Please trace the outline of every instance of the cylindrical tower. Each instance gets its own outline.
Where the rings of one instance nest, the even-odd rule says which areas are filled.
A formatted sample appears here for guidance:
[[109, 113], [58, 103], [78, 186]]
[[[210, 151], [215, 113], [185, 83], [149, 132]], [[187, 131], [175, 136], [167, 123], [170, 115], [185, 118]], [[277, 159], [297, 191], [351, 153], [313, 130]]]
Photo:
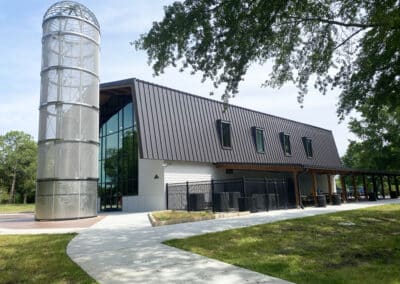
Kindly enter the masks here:
[[98, 144], [99, 102], [99, 83], [98, 70], [100, 31], [98, 22], [94, 14], [87, 7], [72, 1], [62, 1], [54, 4], [46, 11], [43, 21], [41, 86], [39, 128], [39, 149], [36, 198], [36, 220], [50, 220], [92, 217], [97, 215]]

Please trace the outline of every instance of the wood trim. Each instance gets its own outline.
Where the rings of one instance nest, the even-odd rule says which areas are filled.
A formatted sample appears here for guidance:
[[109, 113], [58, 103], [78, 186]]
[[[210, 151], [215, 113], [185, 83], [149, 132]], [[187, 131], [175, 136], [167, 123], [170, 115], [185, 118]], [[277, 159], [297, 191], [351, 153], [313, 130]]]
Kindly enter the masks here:
[[317, 205], [317, 180], [316, 173], [314, 172], [312, 172], [312, 192], [314, 200], [314, 204]]
[[358, 191], [357, 189], [355, 176], [356, 175], [352, 174], [352, 180], [353, 190], [353, 194], [355, 198], [355, 199], [357, 202], [359, 198], [358, 197]]
[[332, 204], [332, 186], [331, 179], [331, 175], [327, 174], [328, 185], [328, 189], [330, 204]]
[[346, 184], [345, 177], [346, 176], [342, 175], [339, 177], [341, 178], [342, 192], [342, 199], [345, 201], [347, 201], [347, 193]]
[[366, 175], [363, 175], [363, 179], [364, 195], [367, 200], [368, 200], [368, 186], [366, 178]]
[[244, 164], [221, 164], [217, 163], [215, 166], [217, 167], [215, 168], [233, 169], [240, 170], [248, 170], [263, 171], [284, 172], [299, 172], [303, 169], [302, 168], [298, 166], [290, 166], [270, 165], [264, 165]]
[[295, 170], [293, 173], [293, 178], [294, 186], [295, 196], [296, 206], [299, 207], [300, 207], [300, 200], [299, 195], [300, 197], [299, 189], [298, 178], [298, 174]]

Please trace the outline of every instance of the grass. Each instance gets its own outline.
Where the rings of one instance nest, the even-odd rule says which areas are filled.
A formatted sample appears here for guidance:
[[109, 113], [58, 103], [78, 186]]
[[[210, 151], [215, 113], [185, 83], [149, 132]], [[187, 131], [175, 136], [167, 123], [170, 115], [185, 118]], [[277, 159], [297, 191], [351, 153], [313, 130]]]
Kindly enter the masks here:
[[0, 236], [0, 283], [96, 283], [93, 279], [69, 258], [66, 253], [66, 247], [68, 243], [76, 234], [60, 234], [58, 235], [6, 235]]
[[400, 205], [384, 205], [357, 210], [290, 220], [244, 228], [202, 235], [184, 239], [168, 240], [166, 244], [255, 271], [299, 283], [400, 283]]
[[17, 213], [30, 212], [34, 212], [35, 208], [35, 204], [0, 204], [0, 214], [11, 213]]
[[206, 217], [213, 218], [214, 214], [212, 212], [202, 211], [196, 212], [178, 211], [172, 210], [168, 210], [166, 211], [162, 211], [152, 212], [152, 215], [156, 220], [161, 222], [166, 221], [177, 221], [182, 220], [189, 221], [196, 221], [202, 218]]

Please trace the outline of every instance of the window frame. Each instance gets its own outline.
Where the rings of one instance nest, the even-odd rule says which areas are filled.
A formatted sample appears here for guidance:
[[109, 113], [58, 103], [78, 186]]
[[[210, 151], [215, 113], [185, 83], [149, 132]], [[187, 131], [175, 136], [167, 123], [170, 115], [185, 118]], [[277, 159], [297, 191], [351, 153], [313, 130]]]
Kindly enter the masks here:
[[[259, 127], [254, 126], [253, 129], [253, 136], [255, 148], [256, 152], [261, 154], [265, 154], [265, 140], [264, 129]], [[257, 137], [257, 133], [260, 132], [261, 132], [262, 138], [262, 149], [260, 152], [258, 148]]]
[[[220, 120], [222, 119], [218, 120], [219, 128], [219, 132], [221, 147], [224, 149], [228, 149], [228, 150], [232, 149], [232, 126], [231, 122], [226, 120]], [[224, 144], [225, 140], [224, 142], [223, 124], [228, 125], [229, 127], [229, 146], [225, 145]]]
[[[313, 157], [313, 152], [314, 154], [312, 143], [312, 139], [309, 137], [302, 137], [304, 149], [305, 149], [305, 153], [307, 157], [307, 158], [312, 159]], [[307, 146], [309, 142], [310, 148], [310, 152], [306, 149], [308, 149]]]
[[[280, 135], [281, 145], [285, 156], [290, 157], [292, 156], [292, 151], [290, 139], [291, 135], [288, 133], [284, 132], [280, 132]], [[285, 143], [286, 137], [287, 137], [289, 152], [286, 151]]]

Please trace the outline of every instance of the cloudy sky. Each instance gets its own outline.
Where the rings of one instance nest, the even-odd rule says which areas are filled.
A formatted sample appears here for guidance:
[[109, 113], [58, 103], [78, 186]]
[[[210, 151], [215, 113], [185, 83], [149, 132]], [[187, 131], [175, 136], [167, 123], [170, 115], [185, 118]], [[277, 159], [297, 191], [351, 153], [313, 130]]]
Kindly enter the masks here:
[[[41, 42], [41, 25], [43, 14], [56, 1], [38, 0], [0, 0], [0, 136], [11, 130], [22, 130], [30, 134], [37, 140], [38, 122], [38, 110], [40, 87]], [[95, 13], [101, 26], [101, 49], [100, 76], [101, 82], [105, 82], [134, 77], [149, 81], [202, 96], [207, 96], [212, 89], [211, 83], [201, 83], [201, 75], [192, 76], [188, 73], [181, 73], [174, 69], [168, 69], [164, 75], [154, 78], [151, 68], [147, 64], [146, 54], [135, 50], [129, 43], [136, 39], [150, 28], [153, 21], [162, 19], [163, 13], [163, 7], [173, 1], [95, 0], [81, 0], [81, 2]], [[241, 85], [239, 95], [230, 101], [233, 104], [329, 129], [333, 131], [340, 155], [344, 155], [349, 139], [355, 139], [348, 131], [346, 122], [339, 124], [336, 114], [337, 92], [330, 93], [324, 97], [312, 89], [305, 99], [304, 108], [301, 109], [296, 99], [297, 91], [293, 86], [286, 86], [278, 90], [260, 87], [270, 71], [269, 66], [252, 66]]]

